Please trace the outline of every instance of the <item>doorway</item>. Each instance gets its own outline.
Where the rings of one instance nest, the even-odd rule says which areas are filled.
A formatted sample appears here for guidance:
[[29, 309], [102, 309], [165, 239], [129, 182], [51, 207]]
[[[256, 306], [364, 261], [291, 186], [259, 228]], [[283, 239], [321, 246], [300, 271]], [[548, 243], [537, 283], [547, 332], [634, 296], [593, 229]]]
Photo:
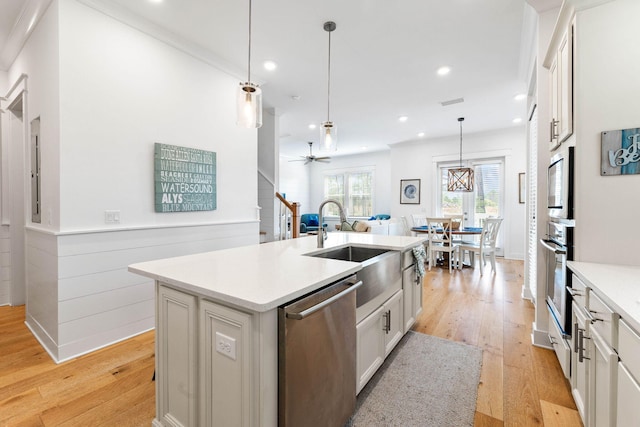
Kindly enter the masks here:
[[18, 81], [14, 87], [13, 93], [8, 94], [9, 105], [2, 117], [2, 193], [1, 197], [2, 203], [0, 207], [2, 223], [2, 229], [1, 238], [9, 241], [2, 245], [8, 248], [7, 258], [11, 262], [6, 266], [3, 258], [2, 269], [10, 270], [10, 274], [2, 274], [2, 280], [1, 285], [7, 293], [5, 303], [14, 306], [26, 304], [25, 239], [25, 196], [26, 192], [25, 183], [25, 154], [26, 148], [25, 139], [29, 132], [25, 125], [27, 116], [26, 111], [26, 76]]
[[[495, 158], [491, 159], [482, 159], [468, 160], [463, 163], [462, 167], [471, 167], [474, 171], [474, 188], [472, 192], [453, 192], [447, 191], [448, 172], [450, 168], [460, 168], [460, 163], [443, 162], [438, 165], [438, 171], [440, 179], [439, 193], [437, 211], [443, 215], [463, 215], [464, 219], [463, 225], [469, 227], [482, 227], [485, 219], [489, 217], [504, 217], [504, 158]], [[503, 256], [504, 249], [502, 233], [498, 233], [497, 255]]]

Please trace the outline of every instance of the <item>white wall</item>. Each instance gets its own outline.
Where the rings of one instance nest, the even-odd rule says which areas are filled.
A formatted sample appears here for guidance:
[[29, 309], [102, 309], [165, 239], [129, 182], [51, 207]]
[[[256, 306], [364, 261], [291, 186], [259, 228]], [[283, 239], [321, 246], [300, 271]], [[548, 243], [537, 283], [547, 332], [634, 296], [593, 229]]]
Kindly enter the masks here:
[[611, 176], [606, 177], [600, 176], [601, 142], [601, 131], [640, 127], [638, 96], [640, 92], [640, 57], [637, 53], [640, 42], [637, 19], [640, 14], [640, 3], [636, 0], [618, 0], [580, 13], [576, 25], [576, 38], [578, 45], [574, 54], [574, 107], [576, 158], [576, 259], [580, 261], [633, 265], [640, 265], [640, 254], [635, 249], [640, 238], [640, 229], [638, 225], [640, 175]]
[[[152, 281], [127, 272], [129, 263], [258, 243], [257, 198], [257, 131], [236, 127], [234, 114], [236, 79], [185, 53], [74, 0], [54, 0], [10, 71], [10, 77], [25, 72], [29, 77], [29, 121], [40, 114], [42, 122], [43, 165], [43, 225], [27, 225], [26, 252], [28, 291], [26, 323], [54, 359], [60, 362], [154, 327], [154, 297]], [[163, 214], [154, 212], [153, 144], [157, 142], [203, 149], [217, 152], [217, 211]], [[104, 210], [121, 210], [121, 224], [104, 224]]]
[[313, 207], [311, 203], [311, 196], [310, 177], [312, 164], [304, 165], [304, 162], [295, 161], [290, 163], [290, 159], [281, 157], [279, 161], [279, 189], [280, 193], [286, 195], [287, 200], [300, 203], [301, 213], [307, 213], [316, 211], [318, 206]]
[[[409, 216], [413, 213], [435, 214], [436, 209], [438, 180], [437, 161], [457, 161], [459, 157], [459, 135], [442, 138], [391, 145], [391, 165], [390, 210], [393, 217]], [[525, 204], [518, 204], [518, 174], [526, 170], [526, 133], [524, 125], [495, 131], [464, 135], [463, 159], [472, 159], [505, 157], [505, 215], [501, 230], [504, 240], [504, 254], [506, 258], [524, 259], [525, 219]], [[400, 205], [400, 183], [401, 179], [421, 179], [420, 205]]]
[[[23, 73], [29, 75], [26, 83], [28, 90], [27, 99], [27, 112], [26, 123], [30, 123], [36, 117], [41, 117], [41, 185], [42, 227], [51, 230], [58, 229], [59, 223], [60, 191], [59, 182], [60, 156], [60, 124], [59, 105], [60, 101], [59, 86], [60, 76], [59, 72], [58, 23], [58, 4], [56, 0], [49, 7], [29, 37], [22, 50], [9, 69], [9, 85], [13, 85]], [[31, 214], [30, 208], [25, 215], [30, 222]], [[25, 194], [27, 201], [30, 195]], [[9, 191], [17, 191], [14, 187]]]
[[[238, 127], [235, 123], [235, 94], [238, 80], [213, 68], [209, 65], [73, 0], [60, 0], [61, 147], [60, 168], [61, 190], [61, 230], [105, 228], [104, 210], [121, 210], [121, 226], [136, 226], [154, 224], [191, 224], [204, 222], [255, 219], [257, 200], [257, 130]], [[153, 183], [153, 142], [184, 146], [217, 152], [217, 209], [213, 212], [155, 213]]]

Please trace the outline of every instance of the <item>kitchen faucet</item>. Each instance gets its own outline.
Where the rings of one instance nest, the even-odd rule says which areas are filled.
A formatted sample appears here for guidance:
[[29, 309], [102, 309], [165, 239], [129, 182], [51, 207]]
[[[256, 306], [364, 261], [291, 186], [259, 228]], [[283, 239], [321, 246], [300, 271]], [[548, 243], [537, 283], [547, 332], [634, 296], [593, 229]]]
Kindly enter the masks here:
[[339, 210], [340, 220], [341, 224], [346, 221], [346, 216], [342, 205], [338, 201], [331, 199], [327, 199], [320, 204], [319, 209], [318, 218], [319, 226], [317, 242], [317, 248], [323, 248], [326, 237], [326, 231], [323, 226], [323, 209], [326, 204], [331, 203], [336, 204]]

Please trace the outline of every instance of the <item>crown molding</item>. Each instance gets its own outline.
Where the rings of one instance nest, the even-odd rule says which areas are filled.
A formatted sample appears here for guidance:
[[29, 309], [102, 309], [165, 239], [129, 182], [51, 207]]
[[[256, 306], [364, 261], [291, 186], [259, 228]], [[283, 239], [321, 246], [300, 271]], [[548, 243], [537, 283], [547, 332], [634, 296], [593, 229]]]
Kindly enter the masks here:
[[34, 29], [37, 25], [52, 1], [53, 0], [26, 0], [24, 5], [17, 18], [2, 50], [0, 53], [0, 69], [4, 71], [8, 70], [15, 60]]
[[[114, 19], [143, 33], [183, 52], [241, 81], [246, 80], [246, 70], [236, 66], [224, 60], [210, 50], [205, 48], [182, 37], [115, 3], [108, 3], [102, 0], [76, 0], [77, 2]], [[256, 81], [257, 85], [262, 82]]]

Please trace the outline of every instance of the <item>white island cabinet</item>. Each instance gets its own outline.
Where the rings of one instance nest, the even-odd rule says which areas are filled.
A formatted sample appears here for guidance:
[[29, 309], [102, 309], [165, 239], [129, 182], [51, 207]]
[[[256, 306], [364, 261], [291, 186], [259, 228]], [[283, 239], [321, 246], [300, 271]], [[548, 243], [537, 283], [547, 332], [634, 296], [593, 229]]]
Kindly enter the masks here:
[[[156, 417], [153, 422], [154, 426], [204, 426], [223, 425], [246, 426], [278, 426], [278, 307], [360, 270], [359, 263], [307, 256], [316, 251], [316, 237], [302, 238], [129, 265], [129, 271], [156, 279]], [[332, 232], [325, 243], [325, 248], [338, 247], [346, 245], [371, 246], [402, 252], [422, 243], [422, 238], [403, 236], [382, 236], [365, 233], [342, 233]], [[402, 291], [398, 291], [381, 309], [381, 313], [388, 311], [389, 322], [396, 330], [391, 341], [381, 342], [383, 356], [402, 336], [404, 323]]]

